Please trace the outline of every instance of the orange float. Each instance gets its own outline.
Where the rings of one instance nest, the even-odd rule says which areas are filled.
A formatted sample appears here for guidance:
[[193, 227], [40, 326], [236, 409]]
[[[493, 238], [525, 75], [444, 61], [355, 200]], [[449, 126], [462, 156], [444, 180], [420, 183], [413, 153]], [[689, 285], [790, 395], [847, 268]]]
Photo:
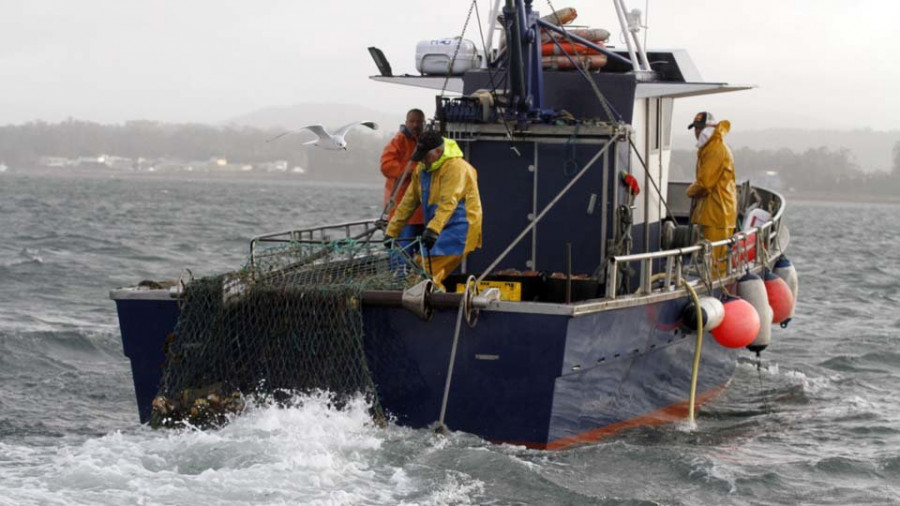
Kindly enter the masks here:
[[542, 56], [542, 68], [550, 70], [572, 70], [576, 68], [574, 64], [578, 64], [581, 68], [591, 70], [597, 70], [605, 66], [608, 58], [604, 55], [585, 55], [581, 56], [575, 55], [569, 56]]
[[773, 323], [781, 324], [790, 318], [794, 305], [793, 296], [789, 285], [781, 278], [771, 272], [767, 271], [764, 277], [764, 282], [769, 304], [773, 312]]
[[[566, 29], [566, 32], [570, 35], [579, 37], [596, 43], [609, 41], [610, 36], [610, 32], [601, 28], [577, 28], [573, 29]], [[552, 42], [553, 39], [562, 40], [568, 40], [566, 36], [555, 32], [547, 31], [542, 31], [542, 43]]]
[[569, 23], [576, 19], [578, 14], [575, 8], [567, 7], [558, 10], [548, 15], [541, 17], [541, 20], [558, 26], [561, 26]]
[[721, 323], [710, 332], [719, 344], [728, 348], [742, 348], [753, 342], [760, 329], [760, 320], [759, 315], [753, 305], [742, 299], [732, 298], [723, 302], [724, 314]]
[[542, 52], [542, 56], [565, 55], [565, 54], [574, 55], [597, 55], [604, 54], [597, 50], [581, 44], [568, 42], [569, 41], [560, 41], [558, 42], [551, 42], [542, 44], [541, 48]]

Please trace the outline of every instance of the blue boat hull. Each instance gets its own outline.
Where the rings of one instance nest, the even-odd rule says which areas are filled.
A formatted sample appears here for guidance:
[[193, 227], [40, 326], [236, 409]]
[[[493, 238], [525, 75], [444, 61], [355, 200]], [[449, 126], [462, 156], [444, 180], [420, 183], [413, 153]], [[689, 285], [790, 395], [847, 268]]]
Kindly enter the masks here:
[[[681, 330], [679, 316], [688, 300], [681, 298], [648, 305], [625, 307], [581, 315], [488, 311], [482, 311], [474, 328], [462, 327], [445, 422], [453, 430], [469, 432], [495, 442], [507, 442], [537, 448], [554, 449], [596, 439], [628, 426], [662, 423], [685, 415], [689, 388], [695, 336]], [[439, 416], [457, 314], [456, 310], [438, 310], [430, 321], [424, 321], [403, 308], [365, 307], [364, 312], [365, 352], [382, 407], [401, 425], [423, 428], [436, 422]], [[178, 311], [176, 300], [117, 300], [125, 354], [130, 358], [141, 423], [147, 423], [162, 371], [166, 338], [175, 327]], [[721, 347], [707, 334], [704, 342], [698, 389], [701, 401], [709, 398], [726, 386], [734, 372], [737, 352]]]

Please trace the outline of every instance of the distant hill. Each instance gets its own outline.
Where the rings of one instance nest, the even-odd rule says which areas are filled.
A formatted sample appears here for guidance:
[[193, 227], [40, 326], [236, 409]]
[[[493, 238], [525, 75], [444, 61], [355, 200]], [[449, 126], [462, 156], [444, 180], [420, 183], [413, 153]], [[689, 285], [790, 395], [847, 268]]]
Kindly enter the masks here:
[[[786, 148], [798, 153], [814, 148], [825, 147], [834, 150], [844, 147], [852, 152], [853, 160], [862, 172], [890, 171], [892, 166], [892, 150], [895, 143], [900, 142], [900, 130], [878, 131], [868, 129], [846, 130], [828, 130], [774, 129], [744, 131], [736, 127], [728, 137], [729, 143], [735, 150], [744, 147], [756, 150], [775, 150]], [[373, 120], [382, 127], [378, 133], [386, 142], [404, 120], [404, 111], [389, 113], [354, 104], [324, 104], [302, 103], [288, 106], [269, 107], [224, 120], [222, 124], [238, 125], [266, 129], [295, 129], [306, 125], [319, 123], [332, 128], [357, 120]], [[692, 137], [687, 135], [673, 135], [673, 148], [688, 150], [693, 149]]]
[[[892, 166], [892, 150], [895, 143], [900, 142], [900, 130], [884, 131], [877, 131], [869, 129], [849, 130], [818, 130], [778, 129], [747, 131], [735, 129], [727, 137], [729, 145], [735, 149], [745, 147], [756, 150], [775, 150], [786, 148], [799, 153], [813, 148], [824, 147], [834, 150], [843, 147], [849, 149], [858, 168], [864, 172], [882, 171], [889, 172]], [[693, 137], [673, 135], [673, 148], [678, 149], [693, 149]]]
[[406, 111], [399, 111], [395, 114], [375, 110], [361, 105], [325, 103], [303, 103], [286, 106], [268, 107], [223, 120], [220, 124], [269, 130], [294, 130], [310, 124], [320, 124], [331, 130], [355, 121], [375, 121], [379, 126], [379, 131], [354, 131], [347, 135], [350, 148], [348, 152], [327, 151], [311, 147], [300, 147], [300, 142], [315, 138], [311, 133], [303, 133], [294, 138], [286, 137], [276, 142], [284, 142], [308, 152], [310, 157], [309, 173], [312, 178], [333, 180], [377, 182], [383, 180], [379, 169], [382, 150], [404, 121]]
[[328, 128], [335, 128], [354, 121], [375, 121], [380, 127], [383, 135], [392, 135], [404, 120], [406, 111], [398, 111], [394, 113], [379, 111], [360, 105], [351, 104], [315, 103], [303, 103], [286, 106], [279, 106], [269, 107], [253, 111], [234, 117], [225, 119], [221, 123], [227, 125], [236, 125], [264, 129], [295, 129], [312, 124], [321, 124]]

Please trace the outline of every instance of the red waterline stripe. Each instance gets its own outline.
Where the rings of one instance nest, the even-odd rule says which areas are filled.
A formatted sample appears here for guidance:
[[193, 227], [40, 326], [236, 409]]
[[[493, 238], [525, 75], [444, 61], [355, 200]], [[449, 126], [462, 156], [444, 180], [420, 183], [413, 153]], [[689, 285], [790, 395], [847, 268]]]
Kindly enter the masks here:
[[[548, 443], [514, 442], [506, 441], [492, 441], [496, 443], [505, 443], [525, 446], [532, 449], [551, 450], [560, 450], [574, 445], [596, 441], [626, 429], [639, 426], [656, 426], [680, 420], [687, 417], [689, 410], [689, 399], [659, 409], [637, 417], [587, 431], [577, 435], [555, 440]], [[713, 388], [697, 396], [696, 405], [701, 405], [715, 398], [727, 387], [727, 384]]]

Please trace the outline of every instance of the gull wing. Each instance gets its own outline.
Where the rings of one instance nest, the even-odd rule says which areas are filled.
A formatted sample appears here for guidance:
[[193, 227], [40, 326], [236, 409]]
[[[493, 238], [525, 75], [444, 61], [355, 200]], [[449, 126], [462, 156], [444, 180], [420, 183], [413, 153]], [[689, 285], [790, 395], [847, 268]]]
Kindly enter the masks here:
[[358, 125], [364, 126], [369, 128], [373, 130], [377, 130], [378, 126], [375, 122], [369, 121], [358, 121], [356, 122], [350, 123], [341, 127], [336, 131], [335, 136], [340, 137], [345, 136], [348, 131], [352, 128]]
[[312, 132], [318, 136], [322, 140], [329, 140], [331, 136], [321, 125], [315, 124], [317, 125], [309, 125], [301, 128], [300, 131], [304, 130], [308, 130]]
[[326, 131], [322, 125], [315, 124], [317, 125], [311, 125], [305, 126], [297, 130], [285, 132], [275, 136], [267, 140], [266, 142], [270, 142], [290, 134], [297, 133], [308, 130], [315, 134], [319, 139], [325, 141], [330, 139], [330, 134]]

